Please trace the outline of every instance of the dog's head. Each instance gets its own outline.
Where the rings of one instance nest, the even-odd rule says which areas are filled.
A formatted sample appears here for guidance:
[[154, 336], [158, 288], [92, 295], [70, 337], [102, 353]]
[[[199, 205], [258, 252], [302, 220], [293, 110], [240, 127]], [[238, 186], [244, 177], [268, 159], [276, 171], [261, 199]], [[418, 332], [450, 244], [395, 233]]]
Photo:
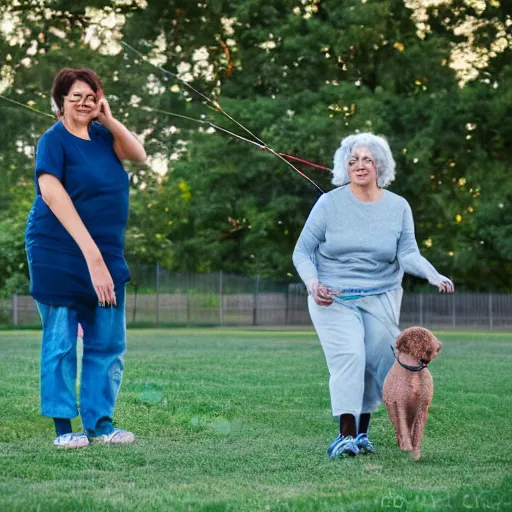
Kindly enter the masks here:
[[422, 327], [412, 327], [403, 331], [397, 339], [396, 344], [397, 350], [405, 354], [408, 354], [418, 359], [418, 360], [426, 365], [436, 357], [438, 356], [442, 347], [442, 342], [439, 341], [431, 331]]

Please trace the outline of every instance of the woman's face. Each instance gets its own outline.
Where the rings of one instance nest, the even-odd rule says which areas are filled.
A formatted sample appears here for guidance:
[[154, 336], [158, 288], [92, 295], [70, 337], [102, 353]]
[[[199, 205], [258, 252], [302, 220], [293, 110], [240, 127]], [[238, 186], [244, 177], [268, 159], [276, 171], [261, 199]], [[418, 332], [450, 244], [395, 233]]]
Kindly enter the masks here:
[[351, 183], [352, 183], [358, 186], [372, 186], [377, 184], [377, 168], [372, 154], [367, 147], [357, 147], [347, 161], [348, 173]]
[[78, 124], [89, 124], [98, 114], [97, 109], [98, 99], [96, 94], [87, 83], [77, 80], [72, 85], [68, 93], [64, 98], [64, 118]]

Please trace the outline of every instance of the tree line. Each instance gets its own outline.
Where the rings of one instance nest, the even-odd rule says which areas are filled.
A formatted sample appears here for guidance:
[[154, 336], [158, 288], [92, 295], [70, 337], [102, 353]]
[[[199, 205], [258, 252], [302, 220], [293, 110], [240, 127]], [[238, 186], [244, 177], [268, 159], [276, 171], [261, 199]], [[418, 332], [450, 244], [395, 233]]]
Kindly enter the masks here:
[[[0, 95], [49, 114], [49, 93], [54, 75], [62, 67], [91, 67], [101, 76], [114, 115], [143, 138], [150, 160], [147, 165], [126, 167], [131, 177], [131, 207], [126, 249], [128, 260], [151, 264], [158, 262], [173, 271], [207, 272], [220, 271], [268, 278], [298, 280], [291, 261], [294, 244], [319, 191], [269, 152], [210, 127], [208, 121], [248, 138], [252, 137], [182, 83], [159, 68], [169, 70], [220, 105], [272, 149], [330, 167], [341, 138], [359, 129], [387, 136], [397, 162], [397, 179], [389, 189], [405, 197], [413, 208], [420, 251], [444, 274], [450, 276], [463, 291], [512, 291], [512, 190], [509, 116], [512, 108], [511, 3], [497, 1], [449, 0], [433, 3], [420, 0], [260, 0], [190, 2], [183, 0], [57, 0], [51, 3], [7, 0], [0, 8]], [[0, 289], [4, 295], [26, 287], [28, 280], [23, 241], [24, 224], [34, 196], [33, 177], [35, 144], [53, 120], [0, 98], [2, 125], [0, 212]], [[329, 171], [295, 163], [325, 191], [332, 189]], [[421, 283], [409, 278], [406, 288], [421, 289]], [[148, 57], [142, 58], [121, 41]], [[177, 113], [193, 120], [170, 116]]]

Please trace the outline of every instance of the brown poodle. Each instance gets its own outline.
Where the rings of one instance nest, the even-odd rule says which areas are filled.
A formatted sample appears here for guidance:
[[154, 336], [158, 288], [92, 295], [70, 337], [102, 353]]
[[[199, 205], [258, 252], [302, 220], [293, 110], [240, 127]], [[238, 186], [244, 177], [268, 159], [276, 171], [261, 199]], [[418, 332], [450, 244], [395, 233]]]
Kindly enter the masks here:
[[383, 389], [383, 398], [391, 421], [395, 429], [398, 444], [401, 450], [412, 452], [414, 458], [419, 460], [423, 435], [429, 407], [432, 400], [434, 388], [432, 375], [427, 368], [427, 364], [439, 354], [442, 344], [429, 330], [421, 327], [411, 327], [401, 333], [396, 342], [396, 359], [384, 382]]

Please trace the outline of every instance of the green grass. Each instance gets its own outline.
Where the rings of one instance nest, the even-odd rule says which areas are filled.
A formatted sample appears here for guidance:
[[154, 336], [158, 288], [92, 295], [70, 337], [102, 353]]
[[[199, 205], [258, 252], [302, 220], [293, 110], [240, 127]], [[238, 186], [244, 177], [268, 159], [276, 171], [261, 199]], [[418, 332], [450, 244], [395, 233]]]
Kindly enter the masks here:
[[51, 420], [39, 416], [38, 382], [40, 333], [33, 331], [0, 332], [0, 511], [259, 511], [512, 510], [512, 415], [512, 333], [437, 333], [445, 343], [440, 357], [431, 364], [436, 390], [423, 442], [422, 457], [418, 462], [398, 450], [391, 425], [383, 408], [372, 419], [372, 436], [378, 455], [331, 461], [324, 452], [338, 429], [330, 416], [327, 368], [318, 342], [313, 332], [215, 329], [177, 330], [129, 330], [125, 375], [115, 417], [117, 424], [138, 434], [136, 445], [120, 447], [92, 446], [78, 451], [54, 450]]

